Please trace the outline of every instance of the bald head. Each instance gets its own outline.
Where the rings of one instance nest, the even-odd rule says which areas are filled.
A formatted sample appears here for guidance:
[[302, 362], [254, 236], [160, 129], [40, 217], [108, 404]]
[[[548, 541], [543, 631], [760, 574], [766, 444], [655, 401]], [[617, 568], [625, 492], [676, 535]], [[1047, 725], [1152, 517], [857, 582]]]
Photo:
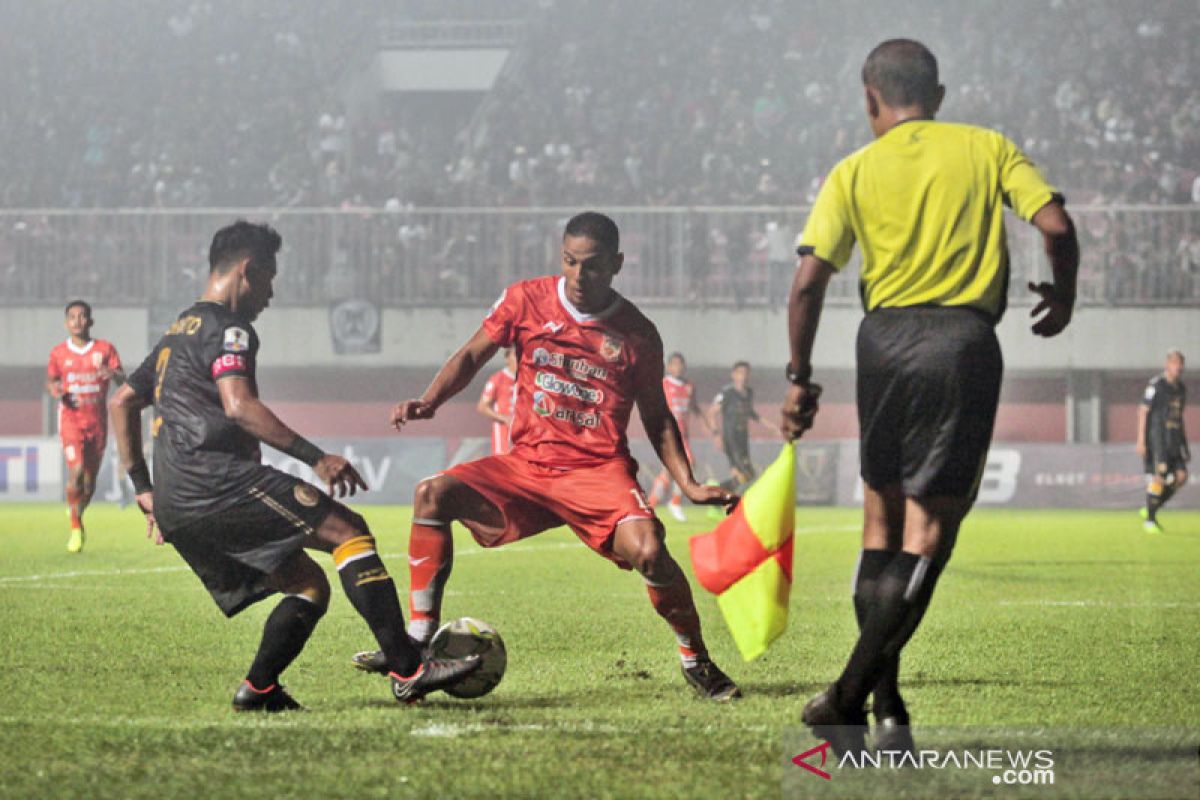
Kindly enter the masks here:
[[876, 91], [883, 103], [894, 108], [919, 106], [931, 113], [935, 111], [941, 100], [937, 60], [929, 49], [919, 42], [907, 39], [886, 40], [871, 51], [862, 67], [862, 78], [864, 85]]

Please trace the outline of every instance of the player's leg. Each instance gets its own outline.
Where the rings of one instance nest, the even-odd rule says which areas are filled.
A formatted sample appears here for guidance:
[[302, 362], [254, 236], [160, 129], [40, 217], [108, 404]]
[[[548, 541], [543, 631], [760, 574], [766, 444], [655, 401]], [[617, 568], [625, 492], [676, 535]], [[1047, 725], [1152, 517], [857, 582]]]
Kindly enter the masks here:
[[97, 436], [84, 440], [82, 449], [83, 457], [79, 488], [78, 511], [81, 522], [84, 513], [93, 497], [96, 489], [97, 479], [102, 463], [106, 441], [106, 436]]
[[279, 684], [279, 676], [301, 652], [328, 606], [330, 595], [330, 586], [321, 568], [304, 551], [297, 551], [268, 577], [266, 584], [284, 595], [266, 621], [258, 650], [244, 681], [233, 700], [234, 709], [240, 711], [259, 710], [271, 712], [301, 708]]
[[444, 473], [420, 481], [414, 493], [414, 510], [409, 542], [410, 597], [410, 613], [409, 636], [419, 644], [427, 644], [440, 623], [442, 598], [453, 564], [453, 543], [451, 524], [455, 520], [493, 527], [504, 527], [504, 517], [492, 502], [458, 478]]
[[631, 565], [645, 580], [649, 597], [655, 610], [671, 627], [675, 635], [685, 677], [704, 696], [721, 702], [742, 696], [739, 688], [712, 663], [703, 639], [700, 620], [686, 576], [665, 545], [663, 527], [657, 519], [638, 518], [625, 521], [617, 525], [612, 542], [612, 552]]
[[406, 633], [403, 614], [394, 582], [376, 551], [375, 542], [363, 517], [335, 502], [331, 511], [315, 531], [310, 546], [332, 553], [343, 589], [357, 612], [367, 623], [380, 647], [395, 697], [402, 702], [414, 702], [428, 693], [455, 683], [479, 667], [478, 658], [449, 661], [425, 659]]
[[671, 487], [672, 481], [668, 470], [664, 467], [660, 471], [654, 480], [648, 495], [648, 502], [651, 507], [655, 507]]
[[[864, 517], [863, 546], [854, 575], [852, 588], [854, 609], [860, 634], [875, 599], [881, 575], [902, 548], [905, 517], [905, 499], [899, 484], [892, 484], [877, 490], [864, 484]], [[895, 654], [889, 661], [872, 693], [872, 709], [877, 722], [876, 741], [877, 746], [881, 730], [909, 725], [907, 710], [898, 688], [899, 654]]]
[[67, 431], [62, 431], [63, 452], [67, 467], [65, 490], [70, 532], [67, 548], [69, 552], [80, 552], [84, 544], [84, 534], [80, 502], [83, 490], [84, 444], [82, 438]]
[[1157, 513], [1173, 494], [1171, 483], [1173, 476], [1169, 464], [1157, 453], [1151, 453], [1147, 459], [1148, 466], [1146, 504], [1142, 515], [1144, 520], [1143, 529], [1149, 533], [1163, 533], [1162, 529], [1157, 520]]
[[333, 507], [314, 532], [307, 546], [331, 553], [344, 591], [357, 612], [368, 624], [387, 660], [389, 671], [402, 675], [411, 675], [420, 665], [420, 653], [409, 641], [404, 629], [404, 619], [394, 582], [377, 552], [374, 539], [363, 517], [338, 503], [332, 503]]

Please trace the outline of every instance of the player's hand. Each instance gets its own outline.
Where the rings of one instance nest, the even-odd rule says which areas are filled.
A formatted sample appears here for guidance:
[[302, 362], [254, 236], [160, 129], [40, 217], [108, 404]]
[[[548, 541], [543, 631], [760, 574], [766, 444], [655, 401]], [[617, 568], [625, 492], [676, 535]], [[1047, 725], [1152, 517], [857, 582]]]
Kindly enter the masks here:
[[330, 496], [340, 498], [349, 495], [354, 496], [358, 489], [368, 490], [367, 484], [348, 460], [340, 456], [327, 453], [314, 465], [313, 469], [315, 473], [328, 487], [327, 491]]
[[164, 542], [161, 532], [158, 528], [154, 514], [153, 503], [153, 496], [152, 492], [145, 492], [140, 494], [136, 495], [135, 500], [139, 508], [145, 516], [147, 524], [147, 537], [153, 540], [156, 545], [162, 545]]
[[73, 393], [67, 391], [63, 391], [60, 398], [63, 406], [69, 409], [74, 409], [78, 405]]
[[728, 491], [720, 486], [699, 484], [694, 482], [683, 487], [683, 492], [694, 504], [711, 506], [718, 505], [725, 507], [726, 511], [731, 511], [741, 497]]
[[422, 399], [409, 399], [395, 406], [391, 416], [391, 424], [398, 430], [402, 430], [403, 425], [410, 421], [433, 419], [436, 408]]
[[809, 383], [801, 385], [790, 385], [781, 412], [782, 421], [781, 426], [784, 437], [789, 441], [797, 440], [806, 431], [811, 428], [819, 408], [819, 399], [823, 390], [819, 384]]
[[1031, 330], [1036, 335], [1049, 338], [1058, 335], [1066, 328], [1072, 318], [1074, 301], [1066, 297], [1064, 293], [1052, 284], [1028, 282], [1028, 289], [1041, 297], [1041, 301], [1032, 310], [1030, 316], [1037, 317], [1044, 312], [1046, 313], [1032, 325]]

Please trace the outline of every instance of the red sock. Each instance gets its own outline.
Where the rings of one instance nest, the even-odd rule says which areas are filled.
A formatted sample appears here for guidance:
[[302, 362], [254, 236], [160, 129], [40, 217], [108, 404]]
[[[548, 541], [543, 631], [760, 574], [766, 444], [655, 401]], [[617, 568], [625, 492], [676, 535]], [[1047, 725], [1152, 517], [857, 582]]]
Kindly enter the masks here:
[[669, 488], [670, 478], [665, 475], [660, 473], [655, 479], [648, 497], [649, 504], [653, 507], [657, 504], [661, 495]]
[[411, 527], [409, 547], [410, 587], [409, 636], [417, 641], [428, 642], [439, 623], [443, 591], [453, 563], [453, 543], [449, 523], [441, 523], [435, 520], [415, 519]]
[[675, 634], [678, 643], [680, 656], [685, 666], [692, 666], [699, 660], [707, 658], [707, 651], [702, 637], [700, 620], [694, 604], [690, 587], [685, 577], [680, 573], [673, 583], [663, 586], [647, 585], [647, 590], [652, 604], [657, 612], [671, 627]]
[[81, 528], [81, 511], [80, 507], [81, 493], [77, 490], [73, 488], [67, 488], [66, 495], [70, 517], [70, 524], [72, 529]]

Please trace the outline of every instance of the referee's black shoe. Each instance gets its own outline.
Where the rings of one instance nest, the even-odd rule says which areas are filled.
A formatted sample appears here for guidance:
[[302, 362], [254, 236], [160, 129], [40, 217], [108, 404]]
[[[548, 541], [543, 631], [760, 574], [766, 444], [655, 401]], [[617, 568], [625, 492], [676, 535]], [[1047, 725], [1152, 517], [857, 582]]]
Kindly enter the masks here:
[[847, 752], [859, 754], [866, 750], [865, 737], [867, 730], [867, 720], [865, 711], [860, 710], [852, 714], [837, 707], [837, 684], [831, 684], [828, 688], [808, 701], [801, 714], [802, 722], [810, 728], [814, 736], [829, 742], [838, 757]]
[[907, 714], [899, 715], [892, 714], [882, 715], [875, 713], [876, 723], [872, 731], [872, 743], [876, 751], [887, 751], [903, 753], [915, 753], [916, 751]]
[[303, 710], [302, 706], [286, 692], [285, 688], [276, 683], [263, 690], [255, 689], [247, 679], [238, 689], [233, 699], [232, 704], [234, 711], [241, 712], [257, 711], [271, 713], [284, 711]]

